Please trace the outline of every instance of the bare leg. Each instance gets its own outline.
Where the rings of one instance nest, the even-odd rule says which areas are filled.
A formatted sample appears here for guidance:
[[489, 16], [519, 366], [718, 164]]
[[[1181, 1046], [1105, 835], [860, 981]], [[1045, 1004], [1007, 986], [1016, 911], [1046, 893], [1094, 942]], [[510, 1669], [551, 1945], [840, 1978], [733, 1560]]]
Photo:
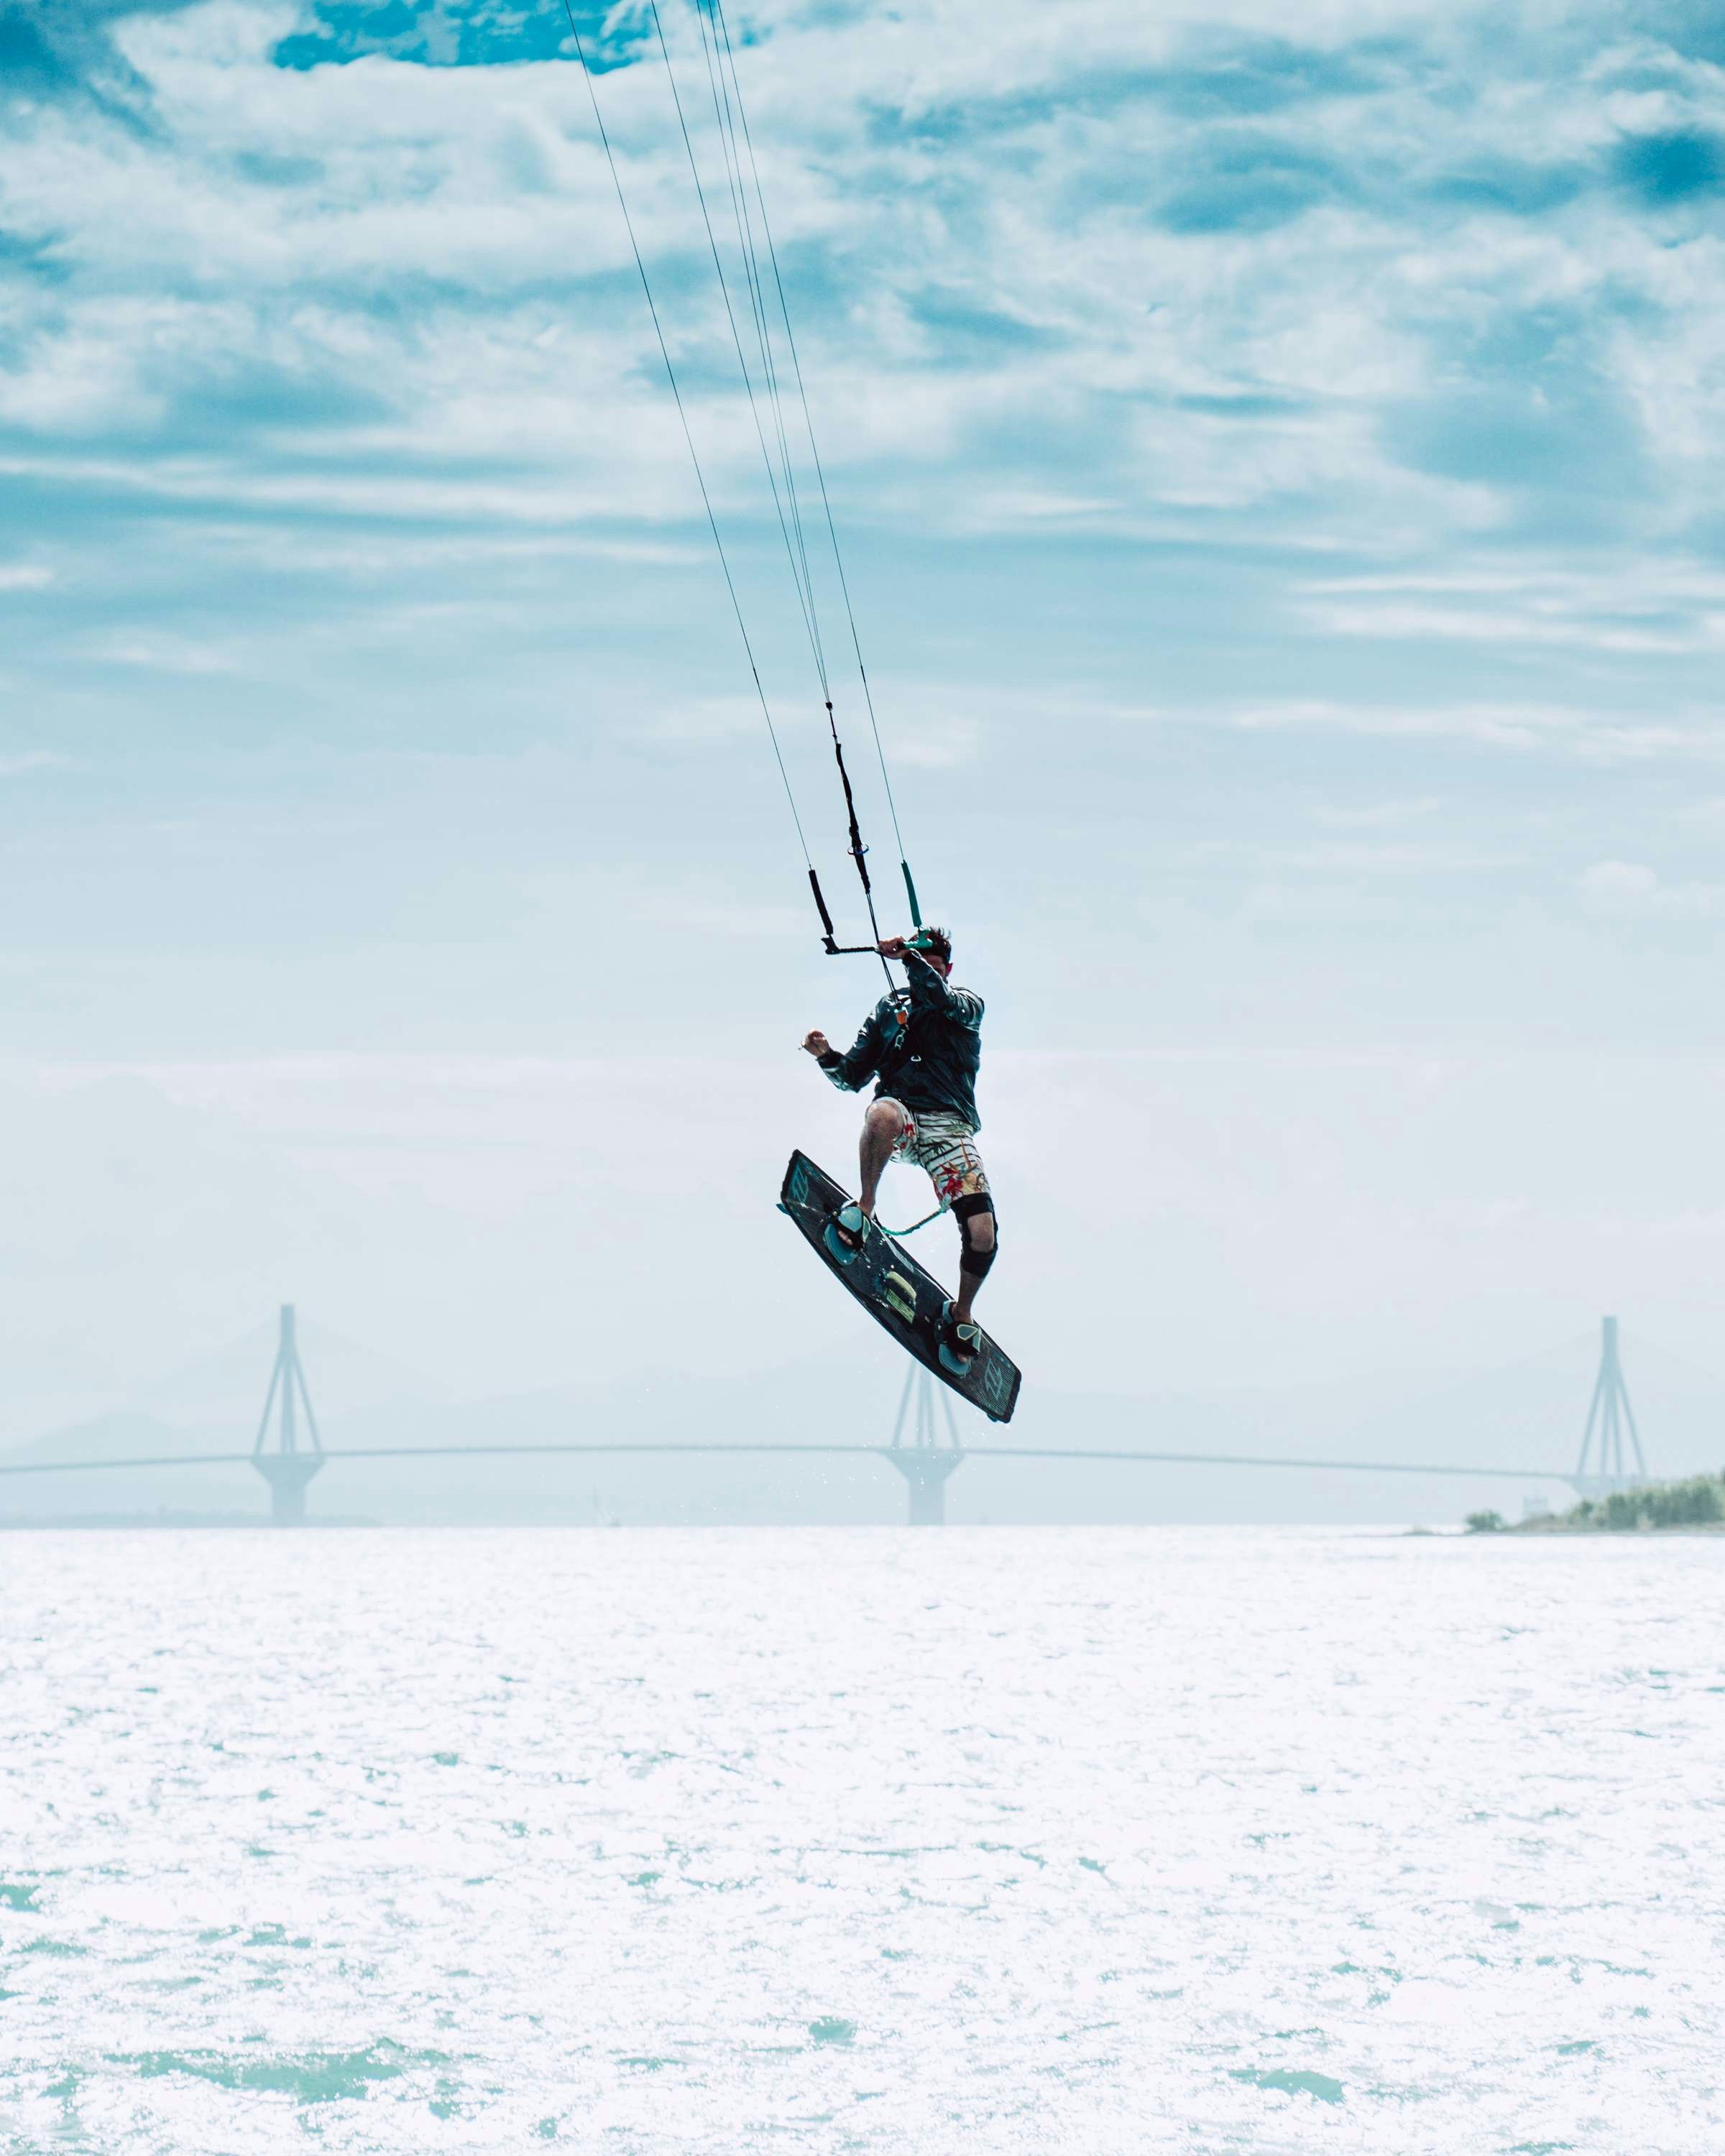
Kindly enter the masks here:
[[961, 1256], [957, 1294], [952, 1315], [956, 1324], [967, 1324], [972, 1322], [972, 1304], [985, 1275], [968, 1270], [966, 1261], [973, 1252], [978, 1255], [993, 1251], [995, 1245], [994, 1218], [988, 1213], [978, 1213], [960, 1224], [963, 1243]]
[[871, 1104], [865, 1115], [860, 1142], [860, 1209], [865, 1217], [873, 1219], [880, 1182], [904, 1127], [904, 1111], [897, 1102], [880, 1099]]

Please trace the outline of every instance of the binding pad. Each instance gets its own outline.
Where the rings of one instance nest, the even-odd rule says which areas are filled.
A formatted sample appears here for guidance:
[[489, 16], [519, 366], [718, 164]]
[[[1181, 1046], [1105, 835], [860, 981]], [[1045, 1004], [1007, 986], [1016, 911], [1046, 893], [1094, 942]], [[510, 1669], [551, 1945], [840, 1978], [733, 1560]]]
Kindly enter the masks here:
[[860, 1253], [844, 1262], [833, 1256], [824, 1231], [850, 1196], [800, 1150], [792, 1155], [785, 1173], [779, 1204], [829, 1270], [902, 1347], [935, 1376], [996, 1423], [1011, 1420], [1022, 1379], [1018, 1368], [987, 1333], [966, 1375], [956, 1376], [939, 1361], [938, 1334], [948, 1292], [885, 1231], [871, 1226]]

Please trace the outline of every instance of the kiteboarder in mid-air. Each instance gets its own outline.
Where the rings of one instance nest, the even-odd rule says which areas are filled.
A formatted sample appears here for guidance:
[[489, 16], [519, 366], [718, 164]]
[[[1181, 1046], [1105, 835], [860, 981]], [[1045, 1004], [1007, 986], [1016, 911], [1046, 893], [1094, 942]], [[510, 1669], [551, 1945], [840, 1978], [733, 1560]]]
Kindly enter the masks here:
[[958, 1294], [946, 1311], [940, 1337], [941, 1360], [957, 1373], [968, 1368], [981, 1348], [982, 1334], [972, 1317], [972, 1304], [996, 1255], [996, 1220], [988, 1180], [975, 1142], [979, 1122], [973, 1088], [980, 1058], [981, 998], [951, 983], [951, 941], [945, 930], [924, 927], [879, 943], [881, 956], [905, 964], [907, 986], [883, 996], [864, 1024], [848, 1054], [838, 1054], [820, 1030], [811, 1030], [802, 1045], [839, 1090], [859, 1091], [872, 1076], [877, 1082], [860, 1138], [860, 1195], [838, 1212], [829, 1230], [839, 1255], [859, 1253], [874, 1227], [878, 1188], [887, 1163], [896, 1158], [919, 1166], [929, 1175], [942, 1210], [951, 1209], [962, 1236]]
[[[880, 957], [891, 988], [844, 1056], [817, 1029], [803, 1044], [844, 1091], [878, 1081], [862, 1134], [860, 1203], [799, 1149], [792, 1152], [780, 1189], [779, 1207], [850, 1295], [916, 1360], [996, 1423], [1011, 1420], [1022, 1379], [1016, 1364], [972, 1317], [973, 1301], [995, 1256], [997, 1223], [978, 1151], [973, 1083], [979, 1060], [980, 999], [949, 984], [951, 942], [945, 932], [924, 928], [870, 684], [743, 103], [744, 84], [727, 38], [702, 40], [738, 229], [740, 254], [731, 264], [710, 226], [713, 264], [733, 329], [742, 392], [752, 413], [814, 671], [804, 690], [818, 690], [844, 803], [849, 853], [860, 884], [870, 941], [843, 944], [825, 897], [762, 677], [738, 578], [734, 574], [677, 373], [680, 339], [655, 294], [602, 107], [598, 83], [612, 79], [591, 67], [572, 0], [564, 0], [571, 43], [587, 82], [598, 146], [606, 161], [733, 613], [829, 955]], [[841, 603], [913, 926], [907, 936], [882, 939], [865, 840], [840, 734], [820, 616], [825, 578], [812, 575], [802, 507], [819, 501]], [[894, 1157], [922, 1166], [961, 1227], [961, 1272], [956, 1297], [904, 1247], [910, 1229], [891, 1230], [874, 1214], [880, 1178]], [[665, 38], [658, 40], [703, 216], [707, 198]], [[892, 989], [891, 960], [906, 967], [908, 986]], [[800, 407], [800, 424], [789, 424], [783, 395]], [[759, 232], [765, 252], [758, 257], [743, 225]], [[741, 326], [752, 326], [753, 357]]]

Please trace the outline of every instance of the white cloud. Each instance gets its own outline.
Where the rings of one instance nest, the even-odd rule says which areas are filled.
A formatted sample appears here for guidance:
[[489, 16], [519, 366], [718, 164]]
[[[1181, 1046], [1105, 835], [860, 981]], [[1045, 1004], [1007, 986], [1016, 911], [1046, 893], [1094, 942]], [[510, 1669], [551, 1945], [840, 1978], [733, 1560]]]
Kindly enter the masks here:
[[1612, 901], [1624, 900], [1638, 901], [1651, 896], [1660, 886], [1656, 872], [1644, 865], [1611, 860], [1594, 864], [1579, 879], [1584, 892]]
[[1268, 857], [1277, 865], [1307, 871], [1350, 874], [1429, 874], [1434, 871], [1464, 874], [1499, 870], [1512, 864], [1514, 858], [1466, 844], [1384, 841], [1377, 844], [1333, 841], [1326, 844], [1285, 850]]
[[[1716, 265], [1664, 242], [1614, 195], [1597, 192], [1544, 220], [1435, 208], [1430, 187], [1471, 160], [1588, 157], [1616, 136], [1618, 92], [1592, 38], [1548, 26], [1546, 72], [1495, 32], [1466, 64], [1471, 95], [1457, 102], [1448, 71], [1484, 19], [1425, 7], [1337, 3], [1301, 18], [1307, 49], [1444, 31], [1425, 73], [1375, 67], [1245, 118], [1183, 106], [1153, 71], [1189, 68], [1192, 31], [1286, 32], [1262, 7], [1149, 14], [1104, 0], [1070, 0], [1054, 19], [970, 1], [910, 20], [865, 11], [838, 21], [768, 6], [742, 60], [783, 248], [804, 251], [850, 304], [803, 326], [834, 471], [884, 458], [918, 475], [917, 513], [956, 530], [1266, 514], [1307, 545], [1368, 529], [1395, 547], [1501, 518], [1498, 486], [1412, 468], [1386, 446], [1382, 417], [1443, 387], [1450, 340], [1527, 310], [1639, 292], [1658, 316], [1615, 305], [1602, 346], [1698, 505], [1721, 439], [1707, 388], [1725, 318]], [[686, 518], [690, 496], [646, 321], [627, 284], [628, 250], [575, 66], [423, 68], [374, 56], [348, 65], [278, 69], [269, 54], [296, 11], [223, 1], [121, 27], [162, 125], [146, 136], [83, 107], [42, 115], [8, 156], [8, 220], [71, 273], [2, 396], [13, 418], [51, 434], [165, 424], [164, 386], [203, 370], [263, 368], [382, 393], [403, 418], [328, 426], [311, 470], [266, 490], [282, 511], [343, 504], [349, 514], [445, 516]], [[691, 373], [698, 429], [723, 495], [762, 509], [749, 419], [725, 382], [725, 332], [663, 78], [644, 65], [607, 74], [599, 88], [673, 338]], [[1153, 214], [1161, 198], [1267, 144], [1301, 171], [1354, 167], [1356, 184], [1275, 225], [1172, 228]], [[1336, 592], [1313, 599], [1343, 634], [1491, 637], [1500, 611]], [[254, 499], [261, 478], [239, 458], [202, 460], [213, 498]], [[957, 353], [938, 310], [955, 300], [999, 326]], [[486, 458], [530, 464], [501, 483], [460, 485], [449, 465]], [[1656, 624], [1602, 628], [1604, 649], [1663, 649]], [[242, 162], [261, 152], [305, 169], [256, 177]], [[1698, 71], [1685, 92], [1697, 110], [1719, 101]], [[1116, 405], [1135, 453], [1118, 456]]]
[[1440, 813], [1445, 805], [1438, 797], [1426, 796], [1419, 798], [1389, 799], [1365, 804], [1321, 803], [1314, 811], [1314, 820], [1330, 828], [1346, 829], [1393, 829], [1425, 820]]
[[1674, 921], [1716, 919], [1725, 914], [1725, 884], [1692, 880], [1678, 884], [1665, 883], [1655, 870], [1645, 865], [1613, 860], [1596, 863], [1581, 875], [1577, 885], [1584, 900], [1600, 913], [1629, 917]]
[[187, 675], [213, 675], [235, 673], [241, 670], [241, 661], [233, 652], [204, 642], [146, 630], [132, 633], [120, 630], [108, 637], [92, 640], [87, 648], [87, 655], [105, 664]]
[[984, 737], [983, 724], [975, 718], [940, 709], [928, 696], [922, 696], [898, 698], [889, 725], [893, 765], [911, 770], [952, 770], [975, 760]]
[[1505, 644], [1580, 646], [1628, 655], [1671, 655], [1715, 650], [1725, 644], [1725, 573], [1702, 562], [1640, 551], [1606, 567], [1577, 568], [1529, 560], [1456, 565], [1311, 580], [1301, 588], [1301, 608], [1314, 625], [1330, 634], [1371, 637], [1435, 639]]
[[1644, 760], [1668, 756], [1716, 758], [1725, 753], [1725, 731], [1708, 712], [1690, 712], [1656, 719], [1569, 705], [1458, 701], [1429, 705], [1389, 705], [1312, 698], [1271, 701], [1237, 708], [1228, 715], [1228, 723], [1245, 732], [1311, 729], [1402, 739], [1446, 739], [1522, 751], [1556, 751], [1596, 762]]
[[685, 702], [642, 723], [630, 721], [626, 730], [665, 742], [692, 745], [726, 744], [758, 733], [764, 726], [760, 701], [752, 696], [705, 697]]

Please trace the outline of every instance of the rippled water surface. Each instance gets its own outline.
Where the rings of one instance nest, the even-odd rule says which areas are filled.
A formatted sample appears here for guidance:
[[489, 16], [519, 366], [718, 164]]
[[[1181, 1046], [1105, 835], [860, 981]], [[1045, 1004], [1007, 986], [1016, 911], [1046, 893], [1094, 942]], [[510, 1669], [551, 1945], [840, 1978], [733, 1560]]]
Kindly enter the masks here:
[[870, 2151], [906, 2156], [1318, 2150], [1392, 2155], [1725, 2150], [1720, 2066], [1725, 1541], [1443, 1541], [1249, 1529], [12, 1534], [5, 1538], [0, 1763], [0, 2144], [25, 2152], [510, 2151], [557, 2142], [596, 2152]]

